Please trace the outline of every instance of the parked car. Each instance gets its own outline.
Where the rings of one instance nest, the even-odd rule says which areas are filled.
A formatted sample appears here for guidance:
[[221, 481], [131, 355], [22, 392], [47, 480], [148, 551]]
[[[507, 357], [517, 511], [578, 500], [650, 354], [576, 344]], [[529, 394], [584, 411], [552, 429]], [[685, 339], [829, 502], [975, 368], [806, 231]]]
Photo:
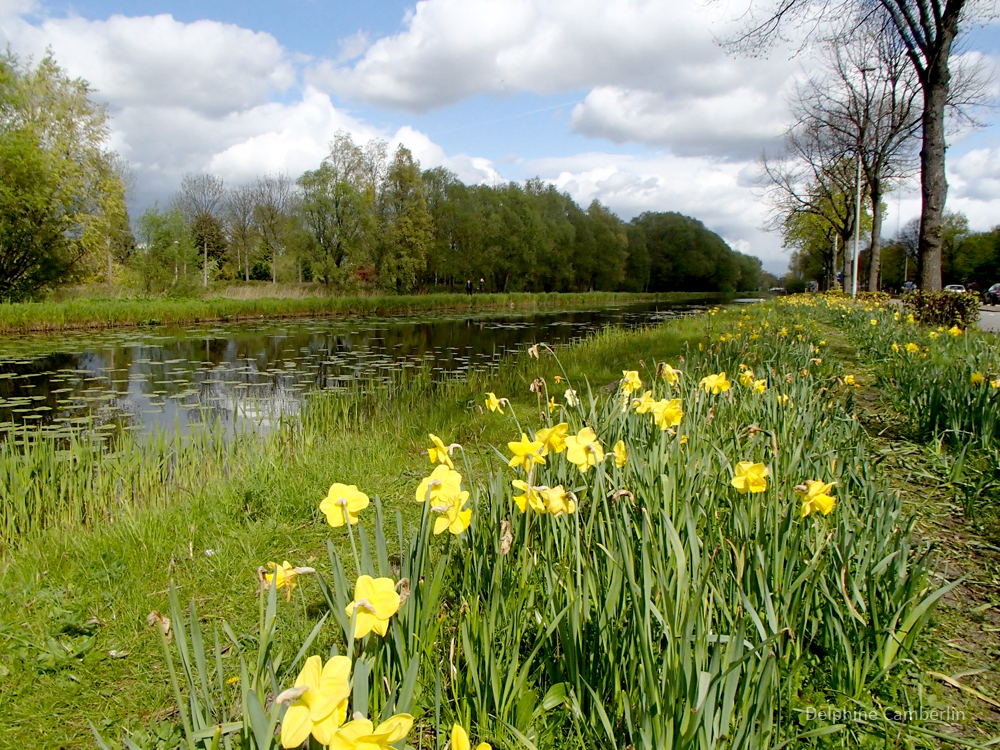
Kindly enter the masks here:
[[987, 304], [994, 305], [1000, 304], [1000, 283], [996, 283], [989, 287], [985, 294], [985, 299]]
[[944, 287], [943, 291], [957, 293], [965, 293], [966, 289], [964, 285], [958, 284], [951, 284]]

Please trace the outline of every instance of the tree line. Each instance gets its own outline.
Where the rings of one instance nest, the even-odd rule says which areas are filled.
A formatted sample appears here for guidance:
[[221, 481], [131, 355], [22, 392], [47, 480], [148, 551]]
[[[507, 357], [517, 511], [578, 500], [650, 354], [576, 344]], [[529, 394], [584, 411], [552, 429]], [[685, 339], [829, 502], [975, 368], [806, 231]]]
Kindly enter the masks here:
[[467, 185], [445, 168], [422, 170], [410, 151], [401, 145], [390, 155], [385, 141], [356, 144], [346, 132], [338, 132], [320, 165], [294, 178], [286, 174], [263, 175], [246, 184], [228, 186], [215, 174], [188, 174], [168, 204], [151, 207], [131, 225], [125, 199], [134, 178], [126, 162], [105, 146], [109, 133], [107, 114], [85, 81], [70, 78], [47, 56], [36, 67], [7, 54], [0, 65], [0, 299], [17, 300], [35, 297], [61, 284], [92, 281], [138, 289], [147, 294], [194, 294], [214, 281], [320, 282], [332, 292], [368, 290], [395, 293], [472, 287], [493, 292], [732, 290], [757, 289], [761, 279], [760, 260], [736, 252], [698, 221], [675, 213], [648, 213], [626, 223], [596, 200], [584, 210], [569, 195], [536, 178], [523, 184]]

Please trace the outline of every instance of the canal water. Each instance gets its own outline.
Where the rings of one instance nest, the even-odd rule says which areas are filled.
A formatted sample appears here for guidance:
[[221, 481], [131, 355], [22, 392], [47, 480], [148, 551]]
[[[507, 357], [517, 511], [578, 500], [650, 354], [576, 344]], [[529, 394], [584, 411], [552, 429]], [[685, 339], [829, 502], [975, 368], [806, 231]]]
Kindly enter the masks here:
[[162, 327], [0, 338], [0, 435], [20, 430], [41, 431], [58, 435], [82, 429], [95, 432], [123, 430], [149, 432], [159, 428], [185, 431], [216, 416], [233, 423], [265, 425], [274, 415], [294, 412], [306, 394], [317, 389], [341, 389], [358, 380], [387, 380], [422, 371], [435, 379], [464, 376], [468, 371], [489, 370], [506, 354], [540, 341], [555, 345], [568, 343], [610, 325], [633, 327], [651, 324], [698, 308], [688, 304], [642, 303], [580, 310], [464, 316], [446, 313], [385, 317], [301, 319], [176, 328]]

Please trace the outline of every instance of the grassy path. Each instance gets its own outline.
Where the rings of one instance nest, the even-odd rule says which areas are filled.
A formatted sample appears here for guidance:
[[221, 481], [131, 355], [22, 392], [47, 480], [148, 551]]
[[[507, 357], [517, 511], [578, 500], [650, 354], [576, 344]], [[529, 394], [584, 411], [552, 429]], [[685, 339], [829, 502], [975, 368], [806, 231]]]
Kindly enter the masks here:
[[954, 733], [976, 742], [988, 742], [1000, 735], [1000, 525], [995, 511], [982, 514], [978, 523], [968, 522], [954, 497], [954, 490], [941, 471], [946, 459], [939, 448], [921, 445], [907, 438], [900, 417], [882, 401], [872, 373], [860, 360], [857, 352], [841, 331], [825, 326], [830, 354], [842, 363], [845, 372], [855, 372], [861, 385], [855, 400], [855, 412], [871, 438], [873, 449], [882, 456], [880, 465], [894, 489], [901, 494], [906, 510], [917, 518], [917, 538], [932, 543], [933, 585], [944, 585], [962, 577], [966, 580], [944, 598], [936, 611], [919, 659], [926, 687], [937, 697], [938, 708], [960, 710], [965, 719], [951, 722]]

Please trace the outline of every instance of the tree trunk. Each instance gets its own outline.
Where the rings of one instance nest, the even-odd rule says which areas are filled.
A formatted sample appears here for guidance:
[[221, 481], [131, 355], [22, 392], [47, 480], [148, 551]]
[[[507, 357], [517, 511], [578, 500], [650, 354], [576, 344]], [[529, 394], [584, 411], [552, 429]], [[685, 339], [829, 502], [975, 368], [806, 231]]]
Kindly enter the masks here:
[[207, 289], [208, 273], [208, 251], [207, 240], [202, 244], [204, 245], [203, 266], [203, 287]]
[[107, 283], [109, 286], [113, 286], [113, 257], [109, 241], [107, 251], [107, 265], [106, 269]]
[[939, 291], [941, 287], [942, 243], [942, 222], [948, 187], [945, 172], [946, 139], [945, 134], [945, 106], [950, 86], [949, 56], [957, 25], [957, 17], [953, 23], [943, 23], [939, 35], [937, 55], [930, 63], [923, 86], [924, 104], [922, 119], [921, 181], [922, 199], [919, 245], [921, 264], [920, 287], [926, 291]]
[[272, 249], [272, 284], [276, 284], [276, 275], [277, 253], [277, 249]]
[[881, 198], [881, 187], [876, 180], [871, 182], [875, 183], [870, 185], [871, 199], [873, 207], [872, 222], [871, 251], [868, 287], [868, 291], [877, 293], [881, 259], [881, 247], [880, 236], [882, 221]]

